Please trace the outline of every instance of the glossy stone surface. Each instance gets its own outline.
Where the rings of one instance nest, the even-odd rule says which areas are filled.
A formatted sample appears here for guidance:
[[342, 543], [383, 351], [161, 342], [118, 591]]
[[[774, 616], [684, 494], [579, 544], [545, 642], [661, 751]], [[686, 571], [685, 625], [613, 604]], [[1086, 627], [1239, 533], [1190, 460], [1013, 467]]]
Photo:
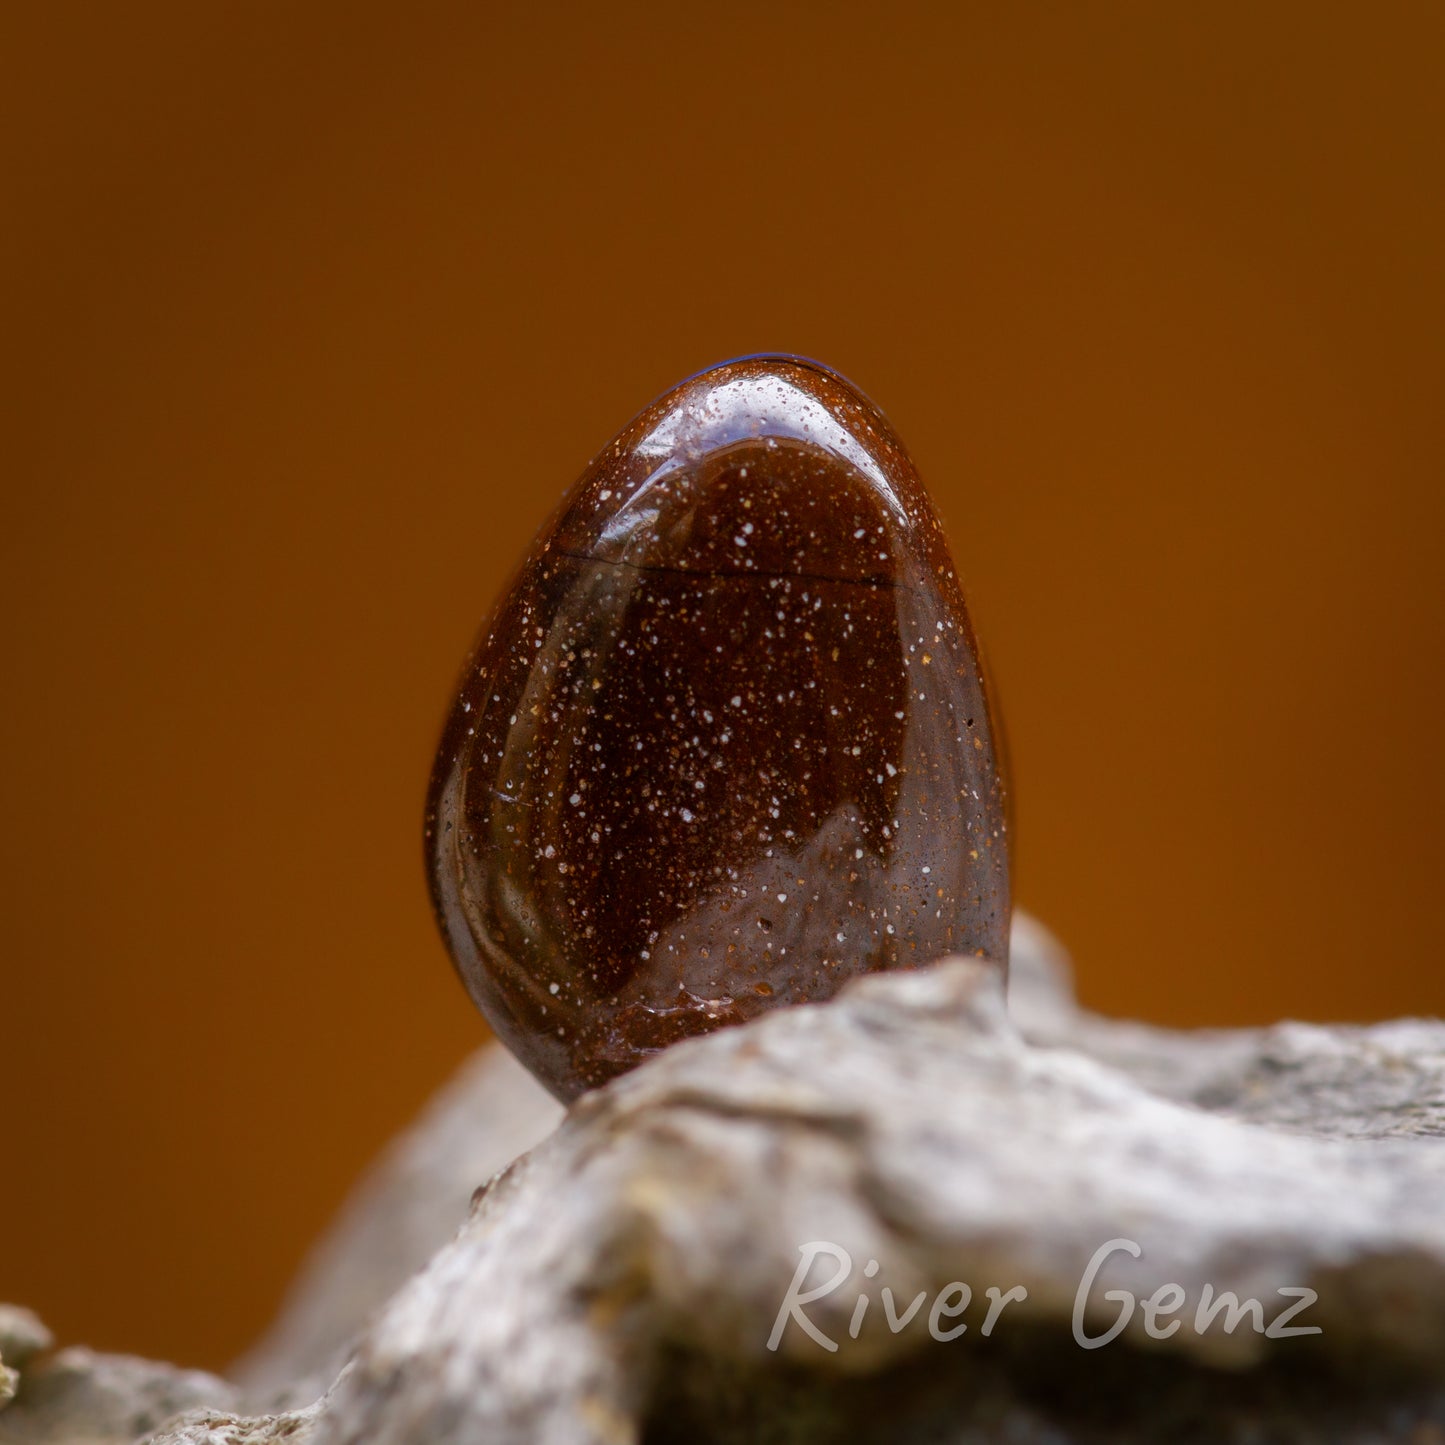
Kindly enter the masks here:
[[854, 974], [924, 964], [953, 953], [980, 954], [1005, 968], [1010, 907], [1002, 768], [969, 619], [938, 520], [906, 453], [882, 413], [840, 376], [801, 358], [763, 357], [730, 362], [686, 381], [646, 409], [595, 458], [530, 552], [468, 662], [440, 746], [429, 792], [426, 847], [434, 904], [459, 974], [497, 1033], [556, 1095], [569, 1100], [675, 1041], [784, 1005], [826, 998]]

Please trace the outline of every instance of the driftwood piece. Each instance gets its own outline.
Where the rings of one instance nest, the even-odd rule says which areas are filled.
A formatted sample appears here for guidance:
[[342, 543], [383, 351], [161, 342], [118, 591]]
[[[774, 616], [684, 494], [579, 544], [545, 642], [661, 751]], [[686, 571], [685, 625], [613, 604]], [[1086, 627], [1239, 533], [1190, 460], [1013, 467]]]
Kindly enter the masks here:
[[[559, 1112], [508, 1060], [492, 1054], [470, 1067], [380, 1167], [312, 1263], [280, 1324], [237, 1372], [240, 1389], [187, 1375], [191, 1411], [151, 1438], [159, 1445], [230, 1441], [379, 1442], [784, 1441], [1445, 1440], [1445, 1025], [1435, 1022], [1178, 1033], [1094, 1018], [1073, 1007], [1062, 961], [1040, 929], [1021, 921], [1009, 1009], [990, 971], [965, 961], [859, 981], [832, 1004], [782, 1012], [678, 1048], [575, 1106], [554, 1131]], [[18, 1399], [0, 1415], [0, 1442], [59, 1440], [57, 1358], [24, 1369]], [[470, 1189], [529, 1144], [528, 1151], [465, 1207]], [[109, 1435], [92, 1419], [88, 1441], [129, 1439], [121, 1409]]]

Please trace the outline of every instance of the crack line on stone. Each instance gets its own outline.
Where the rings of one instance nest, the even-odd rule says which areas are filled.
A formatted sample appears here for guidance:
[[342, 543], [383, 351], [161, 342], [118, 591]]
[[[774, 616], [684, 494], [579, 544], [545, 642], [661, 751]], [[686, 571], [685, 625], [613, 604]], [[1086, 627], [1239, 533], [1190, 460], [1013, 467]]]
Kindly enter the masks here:
[[706, 572], [687, 568], [658, 565], [646, 565], [620, 559], [602, 558], [562, 548], [554, 548], [555, 554], [577, 561], [617, 567], [644, 573], [652, 573], [718, 581], [783, 580], [861, 587], [877, 590], [914, 591], [904, 584], [880, 577], [856, 578], [841, 578], [803, 572], [784, 572], [759, 570]]

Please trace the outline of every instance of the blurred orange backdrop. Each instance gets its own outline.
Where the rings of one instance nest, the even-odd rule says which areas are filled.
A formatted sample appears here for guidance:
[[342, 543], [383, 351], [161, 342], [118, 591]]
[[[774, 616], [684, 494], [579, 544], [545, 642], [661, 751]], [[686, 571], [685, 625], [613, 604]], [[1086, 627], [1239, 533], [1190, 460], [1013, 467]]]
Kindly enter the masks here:
[[433, 933], [420, 870], [420, 801], [443, 706], [473, 631], [533, 532], [594, 450], [656, 392], [710, 361], [761, 348], [807, 352], [848, 373], [891, 414], [938, 499], [998, 681], [1016, 768], [1018, 897], [1073, 949], [1086, 1003], [1180, 1025], [1382, 1016], [1445, 1009], [1438, 945], [1442, 579], [1445, 11], [1437, 5], [539, 7], [250, 4], [9, 7], [0, 23], [4, 220], [4, 806], [0, 824], [0, 1296], [36, 1306], [65, 1339], [218, 1366], [247, 1342], [358, 1169], [484, 1034]]

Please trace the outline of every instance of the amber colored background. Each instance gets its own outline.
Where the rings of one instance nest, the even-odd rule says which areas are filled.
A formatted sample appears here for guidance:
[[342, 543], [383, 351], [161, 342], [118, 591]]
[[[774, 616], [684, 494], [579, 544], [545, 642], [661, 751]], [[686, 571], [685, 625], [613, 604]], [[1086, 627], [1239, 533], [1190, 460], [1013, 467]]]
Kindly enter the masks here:
[[421, 793], [445, 700], [476, 623], [560, 491], [637, 407], [684, 374], [739, 351], [797, 349], [843, 369], [889, 410], [939, 500], [998, 679], [1016, 763], [1018, 896], [1072, 946], [1088, 1004], [1183, 1025], [1445, 1010], [1439, 946], [1445, 359], [1445, 9], [1437, 5], [940, 5], [356, 6], [189, 3], [7, 6], [0, 28], [4, 691], [0, 711], [0, 1296], [35, 1305], [65, 1339], [219, 1365], [248, 1341], [355, 1174], [484, 1034], [434, 936], [419, 863]]

